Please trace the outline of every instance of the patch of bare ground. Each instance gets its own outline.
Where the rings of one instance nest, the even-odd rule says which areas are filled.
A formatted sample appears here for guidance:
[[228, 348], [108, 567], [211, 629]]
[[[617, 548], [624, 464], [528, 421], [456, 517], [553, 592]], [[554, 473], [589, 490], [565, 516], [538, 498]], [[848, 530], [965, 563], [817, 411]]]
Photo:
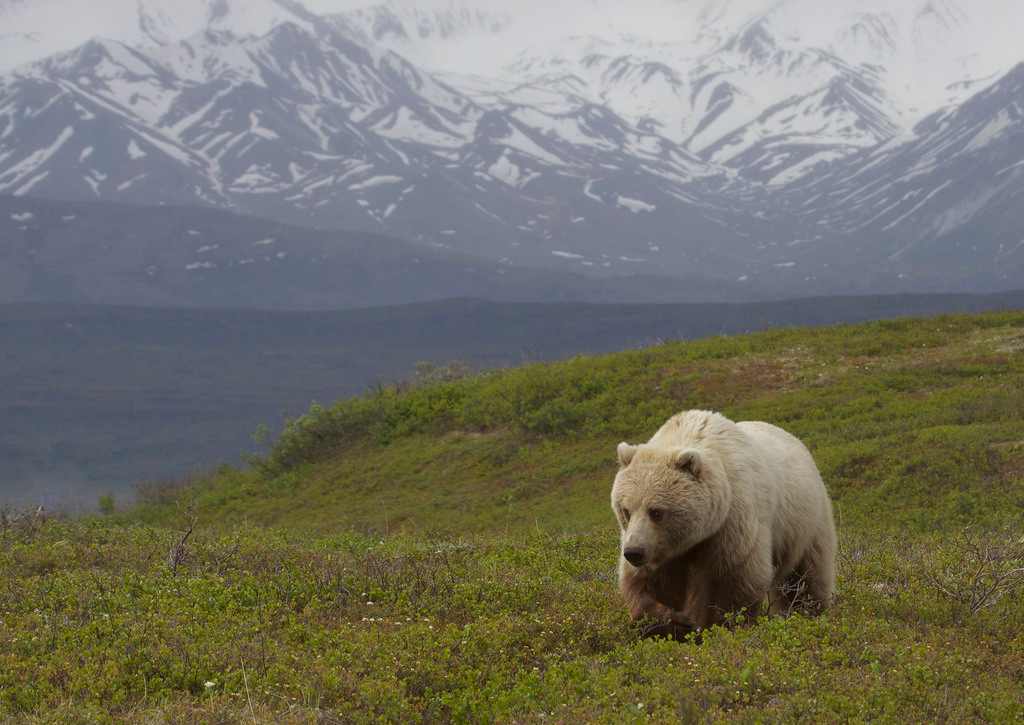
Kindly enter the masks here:
[[488, 431], [472, 430], [453, 430], [444, 435], [447, 439], [456, 441], [461, 440], [477, 440], [497, 438], [506, 432], [499, 429], [486, 430]]
[[998, 352], [1009, 354], [1019, 353], [1024, 351], [1024, 335], [1019, 335], [1004, 342], [1001, 346], [997, 348]]
[[992, 330], [979, 330], [970, 337], [970, 345], [975, 346], [986, 346], [998, 353], [1009, 354], [1024, 352], [1024, 331], [1017, 327], [1010, 327]]
[[720, 405], [747, 398], [753, 395], [771, 392], [789, 392], [799, 387], [800, 373], [807, 364], [808, 354], [795, 350], [790, 353], [769, 358], [765, 357], [754, 357], [734, 361], [730, 364], [721, 366], [705, 371], [700, 378], [700, 387], [703, 394]]

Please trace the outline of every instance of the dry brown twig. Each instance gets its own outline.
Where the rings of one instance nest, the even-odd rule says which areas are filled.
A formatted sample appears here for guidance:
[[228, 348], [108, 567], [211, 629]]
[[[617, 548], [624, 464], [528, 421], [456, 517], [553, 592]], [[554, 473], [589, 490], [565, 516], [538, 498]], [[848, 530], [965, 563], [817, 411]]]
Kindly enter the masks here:
[[1014, 536], [984, 537], [967, 529], [959, 534], [953, 542], [955, 561], [947, 564], [937, 571], [927, 572], [925, 577], [928, 584], [972, 616], [994, 605], [1008, 594], [1024, 587], [1024, 537], [1014, 541]]
[[248, 682], [244, 659], [244, 657], [241, 661], [243, 677], [246, 695], [250, 715], [254, 724], [257, 723], [257, 720], [254, 709]]
[[195, 514], [190, 516], [188, 527], [179, 540], [171, 549], [168, 556], [168, 565], [171, 571], [172, 576], [176, 576], [177, 570], [179, 566], [184, 560], [187, 554], [187, 543], [193, 532], [197, 521]]

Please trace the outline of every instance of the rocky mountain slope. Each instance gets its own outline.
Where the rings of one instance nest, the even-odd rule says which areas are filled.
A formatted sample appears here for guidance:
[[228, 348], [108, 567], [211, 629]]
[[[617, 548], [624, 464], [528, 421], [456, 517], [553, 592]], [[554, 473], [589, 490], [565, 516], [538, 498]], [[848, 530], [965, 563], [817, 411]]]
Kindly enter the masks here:
[[0, 303], [65, 302], [195, 308], [200, 307], [299, 310], [340, 309], [469, 297], [506, 301], [686, 302], [743, 298], [748, 286], [699, 277], [686, 279], [647, 275], [595, 278], [579, 274], [567, 263], [560, 269], [532, 269], [365, 232], [311, 229], [209, 209], [170, 206], [156, 207], [89, 202], [61, 202], [0, 196]]

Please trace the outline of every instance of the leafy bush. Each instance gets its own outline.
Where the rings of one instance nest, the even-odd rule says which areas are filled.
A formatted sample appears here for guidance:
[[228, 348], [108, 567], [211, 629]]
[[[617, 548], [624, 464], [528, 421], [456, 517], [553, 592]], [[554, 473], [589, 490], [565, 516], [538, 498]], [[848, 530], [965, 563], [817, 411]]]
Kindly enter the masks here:
[[109, 494], [99, 496], [98, 501], [98, 509], [101, 514], [108, 516], [114, 514], [116, 510], [116, 505], [114, 495]]

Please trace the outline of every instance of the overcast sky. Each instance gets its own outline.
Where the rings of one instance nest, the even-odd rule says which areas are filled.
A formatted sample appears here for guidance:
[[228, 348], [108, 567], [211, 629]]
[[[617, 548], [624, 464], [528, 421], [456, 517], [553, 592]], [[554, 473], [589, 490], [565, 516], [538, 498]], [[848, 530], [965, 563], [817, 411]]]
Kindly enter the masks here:
[[[564, 34], [593, 32], [611, 23], [620, 32], [639, 32], [656, 35], [686, 22], [687, 10], [702, 7], [711, 0], [392, 0], [396, 5], [427, 9], [464, 6], [474, 9], [487, 9], [505, 16], [510, 16], [523, 23], [538, 22], [531, 30], [531, 34], [543, 36], [557, 30]], [[336, 12], [381, 4], [388, 0], [302, 0], [307, 7], [318, 13]], [[734, 12], [738, 9], [745, 12], [778, 0], [716, 0]], [[816, 3], [820, 0], [807, 0]]]
[[[536, 0], [473, 0], [469, 2], [462, 0], [408, 0], [400, 0], [409, 4], [425, 7], [442, 7], [454, 4], [467, 4], [476, 7], [486, 7], [508, 11], [513, 10], [517, 7], [531, 4], [537, 4]], [[311, 0], [306, 4], [312, 7], [340, 8], [342, 9], [380, 4], [380, 0]]]
[[[304, 0], [304, 4], [315, 12], [337, 12], [360, 7], [377, 4], [374, 0]], [[476, 7], [485, 7], [507, 11], [535, 2], [535, 0], [474, 0], [472, 4]], [[447, 6], [450, 0], [404, 0], [410, 4], [425, 7]]]
[[[840, 30], [848, 30], [862, 11], [883, 11], [894, 18], [902, 45], [935, 45], [927, 55], [945, 56], [965, 52], [984, 56], [999, 55], [997, 67], [1003, 64], [1002, 54], [1020, 61], [1018, 28], [1024, 20], [1024, 0], [769, 0], [391, 0], [398, 8], [434, 8], [456, 6], [493, 10], [516, 20], [500, 40], [492, 35], [464, 38], [457, 43], [431, 44], [425, 49], [399, 48], [402, 53], [433, 68], [475, 68], [479, 74], [488, 70], [487, 65], [499, 67], [528, 48], [544, 47], [569, 37], [615, 39], [627, 35], [668, 45], [695, 46], [698, 29], [711, 30], [702, 39], [736, 31], [752, 18], [772, 8], [772, 30], [781, 39], [797, 34], [802, 44], [829, 48]], [[75, 46], [91, 37], [107, 37], [133, 43], [139, 33], [138, 0], [12, 0], [0, 0], [0, 10], [17, 11], [15, 16], [4, 15], [0, 35], [9, 32], [22, 41], [7, 40], [0, 56], [0, 70]], [[212, 0], [145, 0], [145, 5], [160, 11], [159, 18], [172, 20], [168, 38], [187, 37], [202, 28]], [[272, 24], [267, 20], [282, 9], [268, 0], [231, 0], [237, 16], [231, 29], [254, 34], [266, 32]], [[301, 0], [310, 9], [321, 14], [380, 4], [389, 0]], [[944, 9], [953, 19], [953, 28], [937, 27], [946, 21], [913, 23], [929, 7]], [[53, 17], [72, 18], [71, 22], [54, 23]], [[960, 14], [970, 19], [966, 24], [957, 21]], [[440, 55], [415, 57], [416, 52]]]

